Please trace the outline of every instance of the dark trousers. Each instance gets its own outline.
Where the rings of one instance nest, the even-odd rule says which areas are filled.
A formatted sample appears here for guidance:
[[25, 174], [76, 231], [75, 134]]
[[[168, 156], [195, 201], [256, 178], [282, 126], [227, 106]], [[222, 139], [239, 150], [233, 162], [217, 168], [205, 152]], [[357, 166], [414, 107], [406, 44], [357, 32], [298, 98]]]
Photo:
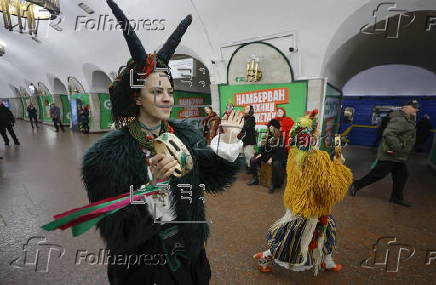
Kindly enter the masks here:
[[11, 124], [7, 126], [0, 126], [0, 133], [3, 138], [5, 144], [8, 145], [9, 143], [9, 139], [6, 133], [6, 129], [8, 131], [13, 140], [14, 140], [15, 144], [19, 143], [19, 141], [15, 134], [14, 130]]
[[38, 129], [38, 125], [37, 118], [36, 116], [30, 116], [29, 118], [31, 125], [32, 128], [34, 128], [33, 123], [35, 123], [35, 124]]
[[[272, 186], [275, 187], [279, 187], [283, 185], [284, 179], [284, 161], [280, 159], [273, 159], [272, 162]], [[260, 168], [262, 160], [261, 158], [256, 159], [255, 156], [251, 158], [250, 163], [250, 172], [253, 176], [254, 178], [258, 178], [258, 169]]]
[[82, 124], [81, 122], [82, 128], [82, 132], [85, 133], [89, 133], [89, 123], [87, 122], [83, 122]]
[[59, 133], [59, 126], [64, 133], [64, 130], [65, 132], [64, 127], [61, 122], [60, 119], [54, 118], [53, 119], [54, 125], [57, 133], [58, 131]]
[[360, 179], [355, 181], [354, 184], [357, 190], [359, 190], [364, 187], [384, 178], [384, 177], [390, 173], [392, 174], [393, 184], [393, 189], [391, 195], [391, 199], [396, 200], [403, 200], [403, 191], [408, 178], [408, 174], [407, 167], [405, 162], [379, 161], [378, 161], [375, 167], [371, 170], [369, 174]]

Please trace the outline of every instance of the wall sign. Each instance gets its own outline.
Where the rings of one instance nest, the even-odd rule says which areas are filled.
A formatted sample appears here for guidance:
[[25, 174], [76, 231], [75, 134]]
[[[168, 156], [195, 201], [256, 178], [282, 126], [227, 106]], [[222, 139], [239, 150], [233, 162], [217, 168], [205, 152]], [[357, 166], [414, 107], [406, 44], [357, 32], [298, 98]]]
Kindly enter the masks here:
[[272, 88], [270, 89], [265, 89], [247, 92], [238, 93], [234, 94], [234, 101], [236, 106], [242, 106], [244, 107], [250, 105], [254, 107], [256, 122], [258, 124], [265, 125], [272, 119], [276, 117], [278, 105], [281, 104], [289, 104], [289, 88]]

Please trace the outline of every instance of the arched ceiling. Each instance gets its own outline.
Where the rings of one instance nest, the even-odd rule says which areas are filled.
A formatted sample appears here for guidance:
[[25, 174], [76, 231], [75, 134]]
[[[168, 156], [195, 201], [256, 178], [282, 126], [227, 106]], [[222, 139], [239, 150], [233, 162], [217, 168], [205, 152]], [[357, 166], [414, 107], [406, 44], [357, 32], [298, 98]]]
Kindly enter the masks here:
[[[221, 58], [220, 47], [225, 44], [242, 41], [249, 41], [253, 38], [292, 31], [298, 36], [296, 43], [297, 53], [291, 54], [286, 49], [282, 52], [289, 57], [298, 55], [302, 69], [296, 69], [296, 80], [300, 77], [328, 76], [336, 80], [332, 75], [339, 74], [337, 82], [345, 82], [346, 77], [340, 67], [334, 68], [335, 51], [356, 34], [356, 30], [368, 22], [377, 1], [347, 0], [321, 1], [317, 0], [299, 1], [295, 0], [287, 1], [277, 0], [263, 1], [241, 0], [236, 1], [230, 0], [213, 1], [209, 0], [163, 0], [159, 1], [137, 0], [121, 1], [117, 1], [130, 19], [164, 19], [165, 30], [159, 31], [151, 31], [141, 30], [137, 32], [148, 51], [157, 50], [166, 39], [181, 19], [188, 14], [193, 14], [193, 23], [183, 39], [177, 53], [189, 54], [203, 62], [209, 68], [212, 83], [226, 82], [226, 64], [229, 58]], [[7, 84], [18, 88], [24, 86], [26, 82], [42, 82], [53, 92], [56, 84], [58, 89], [60, 83], [52, 79], [57, 77], [66, 87], [68, 76], [76, 77], [83, 85], [86, 91], [92, 90], [92, 79], [87, 76], [98, 69], [108, 75], [126, 62], [129, 57], [128, 52], [120, 31], [109, 31], [84, 29], [82, 24], [77, 23], [107, 15], [112, 18], [111, 12], [104, 1], [76, 0], [59, 0], [63, 19], [59, 25], [63, 31], [59, 32], [41, 23], [37, 43], [29, 35], [6, 31], [0, 17], [0, 41], [6, 43], [6, 54], [0, 58], [0, 97], [15, 97], [14, 91]], [[407, 10], [436, 10], [435, 0], [417, 1], [398, 0], [397, 5]], [[83, 2], [93, 9], [95, 13], [88, 15], [77, 5]], [[350, 74], [358, 70], [357, 65], [350, 68]], [[88, 69], [91, 65], [96, 70]]]
[[347, 81], [342, 90], [344, 95], [349, 96], [366, 96], [389, 95], [394, 96], [409, 95], [422, 95], [420, 96], [433, 95], [436, 93], [436, 73], [424, 69], [419, 67], [407, 65], [380, 65], [360, 72]]
[[[365, 23], [361, 17], [363, 12], [357, 11], [346, 20], [333, 38], [327, 50], [322, 72], [334, 86], [340, 89], [354, 76], [360, 72], [377, 66], [397, 64], [417, 66], [436, 73], [436, 58], [434, 54], [434, 43], [436, 39], [436, 25], [428, 31], [429, 23], [436, 22], [436, 1], [432, 5], [434, 10], [417, 10], [407, 9], [407, 5], [402, 5], [390, 3], [374, 12], [378, 15], [376, 27], [378, 30], [373, 29], [374, 25], [365, 28]], [[397, 14], [386, 20], [386, 7], [396, 7], [393, 12]], [[424, 5], [430, 1], [413, 1], [414, 7], [429, 7]], [[353, 34], [349, 30], [359, 31]], [[386, 24], [387, 31], [382, 31]], [[400, 18], [398, 12], [402, 14]], [[370, 23], [367, 18], [366, 23]], [[385, 14], [382, 14], [384, 8]], [[360, 10], [365, 9], [363, 6]]]

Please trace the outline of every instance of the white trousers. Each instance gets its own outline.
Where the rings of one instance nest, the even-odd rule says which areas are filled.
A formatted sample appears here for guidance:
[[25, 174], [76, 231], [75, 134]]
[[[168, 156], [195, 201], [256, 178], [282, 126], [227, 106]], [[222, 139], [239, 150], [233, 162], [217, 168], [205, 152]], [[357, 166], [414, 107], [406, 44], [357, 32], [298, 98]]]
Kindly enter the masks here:
[[255, 154], [255, 146], [253, 145], [245, 145], [243, 148], [244, 156], [248, 167], [250, 167], [250, 160]]

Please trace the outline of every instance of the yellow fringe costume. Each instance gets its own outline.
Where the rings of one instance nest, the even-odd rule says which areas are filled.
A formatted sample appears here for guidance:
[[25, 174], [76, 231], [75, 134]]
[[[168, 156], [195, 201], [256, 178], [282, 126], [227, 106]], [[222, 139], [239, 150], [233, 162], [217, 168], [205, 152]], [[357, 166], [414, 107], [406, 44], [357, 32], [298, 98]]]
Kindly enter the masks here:
[[287, 166], [287, 183], [284, 195], [284, 206], [289, 209], [293, 214], [302, 216], [306, 218], [318, 218], [324, 215], [329, 215], [334, 205], [343, 199], [347, 191], [353, 180], [352, 173], [350, 169], [337, 161], [332, 161], [326, 151], [314, 150], [308, 152], [300, 150], [293, 146], [289, 151]]
[[316, 276], [321, 268], [327, 268], [339, 271], [342, 267], [334, 262], [332, 254], [336, 249], [336, 223], [331, 214], [333, 206], [342, 200], [353, 180], [352, 171], [344, 165], [340, 146], [335, 148], [335, 156], [332, 161], [328, 152], [319, 150], [305, 143], [318, 138], [318, 132], [317, 119], [318, 111], [314, 110], [298, 120], [291, 133], [291, 137], [296, 144], [303, 143], [302, 145], [290, 147], [287, 164], [287, 181], [283, 200], [286, 211], [283, 217], [277, 220], [269, 229], [267, 237], [269, 249], [254, 256], [258, 261], [260, 271], [265, 272], [271, 271], [270, 265], [272, 260], [277, 264], [291, 270], [301, 271], [313, 268]]

